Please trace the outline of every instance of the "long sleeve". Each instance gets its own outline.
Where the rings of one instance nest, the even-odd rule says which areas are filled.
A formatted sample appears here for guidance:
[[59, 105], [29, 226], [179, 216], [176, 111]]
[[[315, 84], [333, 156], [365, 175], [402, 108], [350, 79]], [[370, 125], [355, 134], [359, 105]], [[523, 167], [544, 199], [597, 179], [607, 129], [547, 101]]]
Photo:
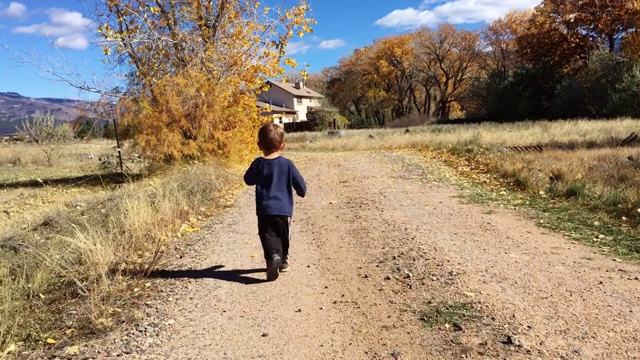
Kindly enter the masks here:
[[298, 170], [292, 162], [291, 164], [292, 180], [293, 180], [292, 184], [294, 189], [295, 190], [297, 195], [301, 197], [305, 197], [307, 191], [306, 184], [302, 176], [299, 172]]
[[257, 165], [255, 161], [254, 161], [247, 170], [244, 176], [244, 180], [247, 185], [251, 186], [256, 185], [257, 181]]

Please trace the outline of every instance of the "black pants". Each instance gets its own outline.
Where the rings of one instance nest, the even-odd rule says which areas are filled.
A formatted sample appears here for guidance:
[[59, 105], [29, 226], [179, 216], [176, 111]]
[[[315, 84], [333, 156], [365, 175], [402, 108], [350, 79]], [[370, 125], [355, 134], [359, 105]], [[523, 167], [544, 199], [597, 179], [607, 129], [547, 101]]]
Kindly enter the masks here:
[[267, 266], [269, 264], [274, 254], [276, 254], [284, 260], [288, 259], [289, 245], [289, 231], [290, 219], [288, 216], [272, 215], [258, 215], [258, 222], [259, 234], [261, 241]]

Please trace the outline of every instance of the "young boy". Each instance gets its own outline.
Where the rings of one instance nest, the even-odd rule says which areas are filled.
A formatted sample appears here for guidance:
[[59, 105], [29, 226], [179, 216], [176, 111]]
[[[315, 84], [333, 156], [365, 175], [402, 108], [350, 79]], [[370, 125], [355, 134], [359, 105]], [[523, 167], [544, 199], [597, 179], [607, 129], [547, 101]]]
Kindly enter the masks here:
[[281, 152], [285, 149], [284, 130], [279, 126], [273, 123], [267, 123], [260, 128], [258, 134], [258, 147], [265, 155], [254, 160], [244, 175], [244, 180], [247, 185], [256, 187], [255, 193], [258, 222], [258, 229], [267, 265], [267, 281], [273, 281], [277, 279], [280, 272], [288, 271], [289, 231], [290, 221], [293, 211], [293, 189], [300, 198], [306, 196], [306, 185], [303, 178], [291, 160], [281, 156]]

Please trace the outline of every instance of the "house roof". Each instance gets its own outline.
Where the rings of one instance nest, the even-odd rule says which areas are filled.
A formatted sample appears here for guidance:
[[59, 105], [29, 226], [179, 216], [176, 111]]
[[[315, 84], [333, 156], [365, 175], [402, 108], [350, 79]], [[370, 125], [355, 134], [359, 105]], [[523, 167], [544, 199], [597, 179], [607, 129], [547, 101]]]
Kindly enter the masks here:
[[276, 86], [286, 91], [295, 96], [303, 97], [318, 98], [324, 98], [324, 96], [311, 89], [307, 87], [302, 87], [304, 88], [299, 89], [295, 87], [295, 83], [286, 82], [268, 81], [268, 84]]
[[[271, 108], [271, 112], [275, 112], [288, 113], [294, 114], [298, 112], [296, 110], [278, 106], [274, 105], [270, 105]], [[270, 104], [261, 101], [257, 101], [257, 106], [261, 108], [266, 108]]]

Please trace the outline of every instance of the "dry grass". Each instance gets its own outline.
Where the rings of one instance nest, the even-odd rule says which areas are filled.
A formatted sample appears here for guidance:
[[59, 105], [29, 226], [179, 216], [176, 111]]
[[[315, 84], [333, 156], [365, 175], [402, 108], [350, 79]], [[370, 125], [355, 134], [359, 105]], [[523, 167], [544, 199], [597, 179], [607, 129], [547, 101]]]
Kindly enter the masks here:
[[[640, 161], [635, 160], [640, 154], [639, 148], [604, 148], [602, 149], [581, 149], [569, 151], [546, 151], [542, 153], [507, 153], [503, 154], [475, 152], [463, 155], [469, 162], [485, 172], [496, 174], [514, 187], [533, 195], [541, 195], [553, 201], [570, 205], [573, 211], [577, 210], [589, 216], [593, 221], [624, 230], [627, 236], [617, 244], [613, 244], [618, 254], [636, 257], [640, 254], [640, 242], [630, 240], [639, 234], [640, 226]], [[634, 160], [629, 160], [629, 156], [635, 153]]]
[[[640, 253], [640, 243], [636, 240], [640, 232], [640, 153], [637, 140], [632, 146], [618, 147], [612, 146], [633, 132], [640, 132], [640, 121], [630, 119], [607, 121], [545, 121], [508, 124], [452, 125], [437, 125], [411, 128], [409, 133], [403, 129], [346, 131], [342, 137], [331, 137], [325, 133], [309, 133], [291, 134], [287, 136], [290, 150], [380, 150], [403, 149], [431, 149], [425, 153], [443, 160], [469, 179], [483, 178], [480, 182], [488, 184], [496, 181], [510, 188], [527, 194], [538, 207], [563, 209], [563, 221], [580, 221], [585, 229], [595, 223], [608, 224], [588, 233], [602, 234], [604, 226], [618, 235], [607, 237], [613, 239], [608, 245], [618, 254], [637, 258]], [[544, 152], [525, 153], [500, 151], [504, 146], [542, 145], [546, 148]], [[586, 236], [587, 240], [593, 240], [593, 236]], [[534, 199], [546, 199], [544, 203]]]
[[[0, 234], [0, 354], [11, 344], [22, 343], [26, 346], [43, 345], [46, 338], [54, 338], [61, 347], [75, 334], [85, 334], [110, 327], [123, 306], [141, 293], [132, 274], [144, 275], [156, 265], [169, 244], [189, 232], [198, 231], [198, 224], [231, 199], [234, 181], [229, 168], [213, 164], [168, 170], [139, 181], [117, 186], [104, 186], [69, 184], [30, 189], [17, 188], [4, 193], [6, 202], [0, 202], [2, 208], [9, 202], [14, 208], [23, 207], [28, 210], [10, 212], [12, 218], [4, 221]], [[75, 176], [86, 175], [92, 168], [76, 170]], [[76, 150], [74, 156], [84, 155], [84, 150]], [[68, 329], [76, 329], [72, 335], [66, 334]], [[22, 196], [13, 196], [15, 191], [22, 192]], [[58, 174], [64, 173], [64, 168], [59, 167]], [[30, 168], [22, 164], [25, 172]]]
[[[84, 203], [87, 199], [107, 192], [114, 187], [104, 178], [115, 171], [111, 161], [108, 166], [103, 165], [101, 159], [107, 158], [114, 159], [117, 152], [113, 141], [83, 141], [63, 145], [59, 150], [52, 166], [48, 166], [40, 149], [35, 145], [20, 143], [0, 143], [0, 230], [27, 228], [43, 215], [61, 204], [68, 206]], [[131, 152], [126, 145], [124, 151], [127, 167], [139, 172], [144, 164], [138, 161], [131, 163]], [[66, 186], [46, 186], [42, 181], [55, 181]], [[87, 182], [88, 177], [94, 177], [93, 181]], [[88, 158], [93, 154], [93, 159]]]
[[[5, 184], [36, 179], [61, 178], [75, 177], [90, 174], [98, 174], [108, 172], [113, 169], [104, 167], [98, 159], [107, 157], [114, 158], [117, 153], [115, 141], [99, 140], [79, 141], [61, 145], [54, 154], [52, 161], [53, 166], [48, 166], [46, 159], [38, 145], [25, 143], [0, 143], [0, 186]], [[126, 147], [124, 151], [125, 155], [130, 155], [131, 151]], [[89, 159], [92, 154], [94, 159]]]
[[342, 137], [332, 137], [325, 133], [295, 133], [286, 135], [290, 149], [305, 150], [383, 150], [429, 146], [438, 148], [453, 145], [479, 145], [492, 149], [507, 146], [536, 145], [564, 148], [577, 148], [592, 147], [611, 142], [612, 138], [624, 138], [632, 132], [640, 132], [640, 125], [637, 120], [628, 119], [606, 121], [544, 121], [509, 124], [499, 124], [487, 123], [476, 125], [434, 125], [411, 128], [409, 133], [405, 133], [405, 129], [379, 129], [346, 131]]

